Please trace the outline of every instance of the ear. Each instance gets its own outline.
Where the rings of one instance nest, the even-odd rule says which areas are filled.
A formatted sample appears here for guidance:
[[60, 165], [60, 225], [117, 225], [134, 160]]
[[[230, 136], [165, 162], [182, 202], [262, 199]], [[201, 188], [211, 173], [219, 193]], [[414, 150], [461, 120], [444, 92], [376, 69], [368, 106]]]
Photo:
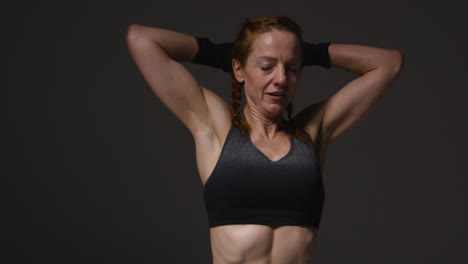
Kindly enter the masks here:
[[238, 82], [243, 83], [244, 81], [244, 79], [242, 69], [240, 62], [236, 59], [234, 59], [232, 60], [232, 64], [233, 72], [235, 77]]

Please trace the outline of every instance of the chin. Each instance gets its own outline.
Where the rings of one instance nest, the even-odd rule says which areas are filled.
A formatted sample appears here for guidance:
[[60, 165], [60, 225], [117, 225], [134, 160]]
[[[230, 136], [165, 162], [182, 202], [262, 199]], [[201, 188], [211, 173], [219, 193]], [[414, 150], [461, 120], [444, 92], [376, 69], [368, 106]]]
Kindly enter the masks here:
[[277, 104], [271, 104], [273, 105], [269, 105], [268, 109], [268, 113], [272, 116], [270, 117], [275, 117], [279, 115], [282, 115], [286, 109], [286, 106], [284, 106]]

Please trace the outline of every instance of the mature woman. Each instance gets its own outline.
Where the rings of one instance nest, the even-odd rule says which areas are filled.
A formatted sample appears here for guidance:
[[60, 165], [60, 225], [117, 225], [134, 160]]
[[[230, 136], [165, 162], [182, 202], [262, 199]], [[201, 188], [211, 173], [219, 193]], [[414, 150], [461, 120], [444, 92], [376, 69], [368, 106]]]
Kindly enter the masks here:
[[[132, 24], [127, 32], [127, 42], [130, 53], [142, 75], [157, 96], [183, 123], [190, 131], [195, 141], [198, 170], [204, 189], [204, 199], [208, 215], [213, 259], [214, 264], [235, 263], [268, 263], [287, 264], [310, 263], [315, 247], [316, 234], [320, 221], [324, 197], [321, 173], [323, 169], [326, 149], [333, 141], [369, 113], [400, 73], [403, 65], [403, 57], [401, 51], [356, 45], [323, 43], [311, 44], [303, 41], [299, 26], [286, 17], [260, 17], [245, 20], [234, 43], [214, 44], [206, 38], [200, 38], [164, 29]], [[361, 75], [328, 99], [311, 105], [291, 118], [292, 103], [303, 65], [320, 65], [324, 67], [337, 67]], [[200, 85], [190, 72], [182, 65], [181, 61], [190, 61], [215, 67], [232, 72], [232, 95], [231, 106], [211, 91]], [[241, 110], [242, 86], [245, 90], [246, 106]], [[287, 121], [282, 117], [286, 110], [288, 117]]]

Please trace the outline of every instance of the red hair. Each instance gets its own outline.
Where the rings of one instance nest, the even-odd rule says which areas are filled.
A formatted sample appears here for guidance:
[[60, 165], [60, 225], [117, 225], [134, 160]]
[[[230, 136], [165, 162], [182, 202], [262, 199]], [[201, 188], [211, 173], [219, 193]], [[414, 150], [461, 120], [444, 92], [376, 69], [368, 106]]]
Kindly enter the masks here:
[[[302, 30], [298, 25], [286, 16], [282, 16], [270, 17], [262, 16], [256, 18], [244, 20], [240, 29], [234, 42], [232, 54], [234, 59], [238, 60], [243, 68], [246, 64], [247, 58], [252, 50], [252, 44], [258, 34], [272, 31], [273, 29], [277, 29], [293, 33], [297, 38], [300, 44], [300, 50], [301, 66], [303, 61], [304, 43], [302, 36]], [[238, 82], [232, 71], [232, 93], [230, 110], [232, 123], [240, 128], [242, 135], [246, 136], [250, 134], [251, 129], [247, 121], [237, 115], [242, 104], [242, 83]], [[295, 128], [294, 122], [291, 116], [293, 109], [292, 102], [290, 102], [286, 108], [289, 120], [286, 121], [285, 129], [290, 133], [292, 133], [302, 141], [306, 141], [310, 138], [303, 128]]]

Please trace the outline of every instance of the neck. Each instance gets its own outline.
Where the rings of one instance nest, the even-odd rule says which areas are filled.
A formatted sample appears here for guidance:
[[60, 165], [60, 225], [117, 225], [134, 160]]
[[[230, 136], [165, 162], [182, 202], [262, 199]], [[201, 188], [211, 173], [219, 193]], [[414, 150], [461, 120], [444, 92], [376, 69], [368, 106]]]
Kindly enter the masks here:
[[259, 137], [267, 139], [271, 139], [275, 138], [278, 133], [284, 129], [283, 127], [284, 121], [282, 114], [275, 117], [268, 117], [256, 109], [250, 107], [246, 104], [243, 111], [245, 118], [249, 125], [251, 129], [251, 134], [254, 134], [254, 137]]

